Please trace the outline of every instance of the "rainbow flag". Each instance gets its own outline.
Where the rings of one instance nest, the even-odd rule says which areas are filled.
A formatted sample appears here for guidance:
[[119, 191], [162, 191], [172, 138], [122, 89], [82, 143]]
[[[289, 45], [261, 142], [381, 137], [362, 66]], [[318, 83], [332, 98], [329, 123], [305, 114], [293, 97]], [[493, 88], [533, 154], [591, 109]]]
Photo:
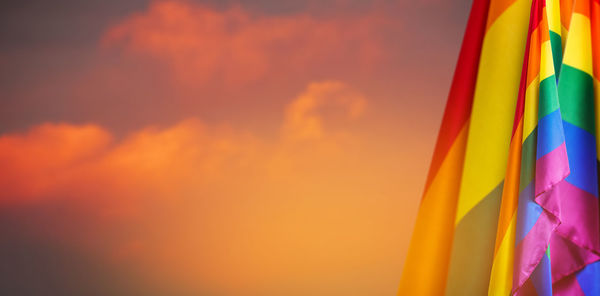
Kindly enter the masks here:
[[600, 295], [600, 215], [598, 193], [598, 164], [600, 139], [595, 135], [600, 125], [600, 0], [474, 0], [429, 173], [400, 283], [399, 295]]

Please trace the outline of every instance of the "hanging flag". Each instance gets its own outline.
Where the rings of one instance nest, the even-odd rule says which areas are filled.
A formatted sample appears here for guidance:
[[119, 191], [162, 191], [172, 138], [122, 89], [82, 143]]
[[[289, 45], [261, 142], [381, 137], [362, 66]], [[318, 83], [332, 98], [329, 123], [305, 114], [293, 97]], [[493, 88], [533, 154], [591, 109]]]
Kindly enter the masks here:
[[464, 158], [467, 132], [482, 44], [489, 5], [489, 0], [474, 0], [452, 84], [448, 100], [425, 188], [407, 257], [405, 263], [404, 271], [400, 284], [399, 295], [442, 295], [444, 292], [450, 256], [450, 247], [452, 243], [456, 205]]
[[[540, 82], [540, 63], [548, 59], [547, 53], [542, 49], [545, 39], [542, 33], [544, 26], [539, 1], [534, 1], [531, 10], [529, 28], [518, 98], [517, 102], [507, 170], [502, 196], [502, 201], [496, 237], [496, 244], [488, 294], [493, 295], [510, 295], [513, 285], [514, 247], [516, 231], [519, 230], [519, 241], [522, 241], [523, 233], [522, 217], [533, 205], [534, 213], [539, 213], [542, 209], [533, 199], [533, 178], [535, 170], [535, 161], [538, 125], [537, 120], [538, 112], [537, 107], [539, 98]], [[521, 219], [519, 221], [521, 225], [517, 226], [517, 206], [520, 206]], [[548, 232], [544, 245], [547, 245], [551, 232]], [[540, 261], [541, 253], [533, 260]], [[515, 278], [517, 282], [521, 280], [518, 273]], [[526, 137], [522, 137], [525, 129]], [[541, 71], [548, 72], [548, 68]], [[525, 200], [529, 204], [522, 204]], [[549, 73], [542, 76], [550, 76]], [[538, 217], [534, 215], [535, 221]]]
[[556, 49], [552, 43], [548, 14], [556, 12], [552, 7], [546, 6], [547, 2], [542, 0], [533, 0], [531, 18], [534, 25], [531, 41], [533, 49], [529, 57], [531, 76], [535, 76], [534, 89], [530, 97], [537, 112], [537, 125], [529, 136], [535, 145], [530, 145], [531, 152], [524, 154], [530, 157], [522, 161], [530, 167], [524, 171], [522, 184], [526, 187], [519, 198], [515, 245], [514, 272], [512, 287], [512, 295], [552, 295], [551, 259], [549, 255], [553, 250], [548, 248], [551, 238], [560, 223], [561, 212], [560, 203], [560, 193], [557, 187], [570, 173], [567, 156], [564, 132], [558, 95], [555, 67], [559, 66], [553, 56]]
[[474, 0], [456, 70], [400, 284], [399, 295], [549, 295], [600, 295], [600, 216], [598, 189], [599, 138], [595, 135], [600, 126], [600, 0]]
[[600, 229], [598, 192], [596, 121], [593, 65], [591, 25], [591, 14], [592, 4], [598, 1], [574, 0], [569, 33], [565, 45], [565, 49], [558, 86], [561, 109], [565, 129], [566, 147], [571, 174], [560, 185], [561, 223], [551, 241], [552, 277], [557, 295], [600, 295]]

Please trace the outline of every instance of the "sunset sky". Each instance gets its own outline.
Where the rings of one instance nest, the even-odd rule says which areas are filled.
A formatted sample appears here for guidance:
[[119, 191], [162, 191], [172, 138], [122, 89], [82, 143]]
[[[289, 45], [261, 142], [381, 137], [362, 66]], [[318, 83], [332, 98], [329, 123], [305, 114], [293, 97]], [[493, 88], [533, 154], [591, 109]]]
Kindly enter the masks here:
[[470, 1], [255, 0], [199, 1], [92, 0], [6, 0], [0, 13], [0, 259], [0, 292], [15, 295], [300, 295], [393, 295], [396, 291], [467, 18]]

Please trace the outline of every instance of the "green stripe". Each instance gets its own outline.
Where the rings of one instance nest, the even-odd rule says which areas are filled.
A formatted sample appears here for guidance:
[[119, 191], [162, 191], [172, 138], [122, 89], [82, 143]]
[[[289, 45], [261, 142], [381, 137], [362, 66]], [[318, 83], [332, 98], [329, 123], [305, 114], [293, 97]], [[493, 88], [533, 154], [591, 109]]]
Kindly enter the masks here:
[[556, 78], [553, 74], [542, 81], [539, 86], [539, 106], [538, 117], [540, 119], [558, 109], [559, 105], [557, 89]]
[[502, 194], [503, 182], [502, 182], [485, 197], [471, 210], [466, 214], [456, 227], [455, 231], [450, 265], [445, 295], [455, 296], [453, 295], [487, 295], [491, 270], [493, 261], [495, 242], [501, 198]]
[[562, 64], [562, 43], [561, 36], [558, 34], [550, 30], [550, 35], [549, 33], [551, 45], [553, 58], [556, 77], [559, 77], [561, 64]]
[[593, 86], [593, 78], [585, 72], [565, 64], [564, 63], [558, 85], [559, 100], [561, 111], [562, 119], [581, 128], [595, 135], [594, 89]]
[[537, 134], [537, 126], [529, 135], [523, 143], [522, 146], [521, 164], [519, 192], [521, 192], [533, 181], [535, 173], [536, 154]]

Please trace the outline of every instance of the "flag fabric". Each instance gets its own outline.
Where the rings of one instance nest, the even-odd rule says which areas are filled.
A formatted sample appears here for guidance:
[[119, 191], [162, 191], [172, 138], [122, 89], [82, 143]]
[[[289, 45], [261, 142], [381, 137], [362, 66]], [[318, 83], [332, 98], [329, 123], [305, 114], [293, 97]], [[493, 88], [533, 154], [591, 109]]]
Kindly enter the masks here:
[[[509, 295], [514, 288], [521, 287], [532, 275], [537, 281], [538, 295], [551, 295], [551, 288], [546, 283], [550, 280], [549, 258], [546, 251], [552, 231], [558, 224], [558, 213], [552, 211], [552, 199], [555, 194], [537, 202], [534, 197], [543, 198], [536, 190], [551, 186], [559, 180], [563, 179], [568, 172], [568, 166], [564, 144], [564, 135], [561, 124], [552, 50], [547, 26], [548, 22], [543, 3], [535, 0], [531, 9], [528, 36], [515, 117], [514, 127], [507, 171], [502, 196], [502, 203], [498, 224], [494, 257], [488, 295]], [[534, 174], [538, 163], [542, 165], [550, 160], [559, 165], [548, 174]], [[513, 276], [513, 266], [521, 272]], [[524, 239], [529, 230], [533, 230], [526, 240]], [[533, 288], [530, 280], [526, 289]], [[547, 155], [536, 161], [536, 156]], [[548, 208], [545, 212], [542, 205]], [[517, 208], [519, 216], [517, 221]]]
[[409, 255], [404, 263], [406, 272], [402, 276], [400, 286], [400, 295], [443, 295], [450, 259], [450, 248], [453, 238], [455, 214], [465, 152], [468, 127], [479, 64], [483, 39], [486, 29], [487, 16], [489, 8], [489, 0], [474, 0], [448, 99], [434, 154], [409, 249]]
[[561, 223], [557, 229], [557, 235], [553, 236], [550, 247], [552, 261], [557, 261], [552, 267], [552, 280], [557, 283], [556, 295], [600, 295], [600, 233], [598, 193], [596, 121], [592, 51], [591, 16], [592, 4], [599, 2], [576, 0], [573, 5], [568, 36], [566, 41], [560, 77], [558, 83], [559, 96], [565, 130], [566, 145], [571, 173], [560, 185], [561, 195]]
[[523, 190], [519, 201], [514, 249], [514, 269], [513, 273], [512, 294], [519, 295], [552, 295], [551, 256], [552, 249], [548, 247], [552, 236], [559, 225], [561, 216], [559, 184], [569, 175], [570, 171], [566, 149], [565, 137], [558, 95], [557, 78], [555, 69], [558, 65], [553, 57], [556, 48], [552, 42], [550, 31], [550, 15], [554, 9], [542, 0], [533, 0], [531, 19], [534, 28], [530, 41], [534, 48], [529, 57], [530, 73], [529, 77], [534, 77], [535, 90], [529, 98], [537, 105], [537, 124], [528, 136], [534, 145], [527, 146], [533, 151], [524, 154], [530, 156], [522, 162], [529, 167], [521, 177]]
[[599, 140], [596, 133], [600, 126], [600, 0], [474, 0], [429, 173], [400, 283], [399, 295], [600, 295], [600, 215], [598, 194]]

